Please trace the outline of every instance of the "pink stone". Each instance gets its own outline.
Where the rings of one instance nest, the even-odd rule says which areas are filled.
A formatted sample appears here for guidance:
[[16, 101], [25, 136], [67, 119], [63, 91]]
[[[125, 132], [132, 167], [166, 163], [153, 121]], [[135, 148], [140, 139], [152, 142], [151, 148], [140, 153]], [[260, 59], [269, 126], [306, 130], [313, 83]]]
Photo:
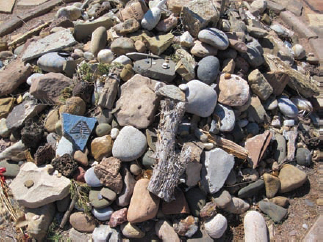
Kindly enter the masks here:
[[127, 221], [127, 210], [128, 210], [127, 208], [123, 208], [123, 209], [118, 210], [112, 213], [111, 217], [110, 218], [109, 223], [108, 223], [110, 227], [116, 227], [116, 226], [121, 224]]

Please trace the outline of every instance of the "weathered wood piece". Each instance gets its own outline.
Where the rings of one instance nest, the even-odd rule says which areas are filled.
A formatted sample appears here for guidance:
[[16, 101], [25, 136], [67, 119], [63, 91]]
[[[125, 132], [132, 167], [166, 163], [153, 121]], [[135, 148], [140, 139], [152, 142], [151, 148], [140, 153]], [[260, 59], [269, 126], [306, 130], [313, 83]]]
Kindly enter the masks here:
[[283, 133], [284, 136], [287, 141], [288, 141], [287, 146], [287, 155], [286, 160], [289, 161], [293, 161], [295, 157], [296, 145], [296, 141], [298, 134], [297, 130], [292, 130], [294, 131], [287, 131]]
[[243, 147], [229, 140], [216, 135], [212, 135], [209, 133], [204, 131], [208, 138], [208, 142], [210, 142], [223, 149], [229, 153], [241, 159], [247, 159], [248, 157], [248, 150]]
[[185, 170], [186, 166], [190, 159], [191, 149], [188, 145], [184, 145], [179, 156], [175, 151], [175, 139], [178, 127], [179, 124], [185, 112], [185, 102], [178, 102], [168, 99], [161, 101], [161, 107], [160, 122], [158, 128], [157, 135], [158, 139], [156, 145], [155, 157], [158, 161], [157, 165], [154, 168], [152, 176], [148, 185], [148, 190], [154, 194], [168, 202], [172, 201], [174, 198], [174, 190], [178, 184], [179, 178]]

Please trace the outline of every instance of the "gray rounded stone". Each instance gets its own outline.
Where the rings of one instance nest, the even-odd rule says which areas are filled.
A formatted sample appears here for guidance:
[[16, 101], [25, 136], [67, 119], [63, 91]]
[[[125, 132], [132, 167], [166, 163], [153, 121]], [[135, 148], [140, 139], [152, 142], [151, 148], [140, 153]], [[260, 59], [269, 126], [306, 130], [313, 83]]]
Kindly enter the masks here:
[[209, 56], [205, 57], [198, 63], [197, 74], [198, 79], [203, 82], [207, 84], [209, 84], [213, 83], [216, 79], [219, 72], [220, 64], [218, 58], [213, 56]]
[[106, 207], [104, 208], [99, 209], [95, 208], [92, 209], [92, 213], [94, 216], [96, 218], [101, 221], [105, 221], [109, 220], [111, 216], [114, 211], [111, 207]]
[[156, 159], [152, 158], [152, 156], [154, 153], [153, 151], [149, 150], [144, 154], [144, 155], [142, 159], [142, 162], [143, 166], [147, 167], [145, 168], [150, 168], [156, 163]]
[[233, 110], [229, 107], [218, 103], [216, 107], [215, 106], [214, 114], [218, 116], [220, 119], [220, 131], [225, 132], [229, 132], [233, 130], [235, 125], [235, 115]]
[[305, 50], [302, 45], [298, 44], [295, 44], [292, 48], [292, 49], [294, 53], [294, 57], [296, 60], [300, 60], [306, 57], [306, 53]]
[[296, 152], [296, 158], [297, 164], [304, 166], [310, 166], [311, 164], [312, 156], [310, 150], [309, 150], [306, 148], [298, 148]]
[[102, 137], [102, 136], [110, 134], [111, 130], [111, 125], [107, 123], [102, 123], [100, 124], [96, 127], [95, 132], [97, 136]]
[[253, 122], [249, 123], [246, 127], [246, 130], [248, 134], [256, 135], [259, 134], [259, 125], [257, 123]]
[[107, 31], [105, 27], [101, 26], [102, 27], [99, 27], [95, 30], [93, 31], [91, 41], [91, 51], [95, 57], [96, 55], [97, 57], [98, 52], [103, 49], [106, 45], [107, 39]]
[[119, 55], [123, 55], [131, 52], [135, 52], [136, 51], [135, 49], [134, 42], [132, 39], [124, 37], [122, 37], [115, 39], [111, 44], [111, 48], [112, 52], [119, 56]]
[[103, 197], [100, 193], [100, 190], [96, 188], [97, 189], [91, 189], [89, 193], [89, 200], [92, 206], [97, 209], [101, 209], [105, 208], [110, 205], [111, 202]]
[[280, 111], [287, 117], [292, 118], [296, 118], [298, 115], [298, 109], [296, 105], [288, 98], [285, 96], [281, 96], [283, 97], [278, 98], [278, 106]]
[[6, 171], [2, 174], [6, 177], [16, 177], [19, 172], [20, 168], [18, 164], [16, 163], [18, 162], [6, 161], [8, 160], [4, 160], [0, 162], [0, 167], [2, 167], [6, 168]]
[[215, 28], [208, 28], [200, 31], [198, 35], [198, 39], [202, 42], [206, 43], [217, 48], [221, 50], [223, 50], [227, 49], [229, 45], [229, 41], [228, 38], [224, 32]]
[[217, 95], [214, 89], [206, 84], [200, 81], [196, 80], [191, 81], [187, 83], [188, 88], [185, 93], [186, 95], [187, 101], [186, 112], [194, 114], [201, 117], [207, 117], [211, 115], [214, 110], [215, 107], [217, 102]]
[[52, 52], [43, 55], [38, 59], [37, 64], [43, 71], [50, 72], [58, 72], [56, 73], [63, 71], [63, 66], [66, 61], [66, 59], [58, 54], [57, 52]]
[[113, 145], [112, 152], [112, 153], [114, 157], [119, 159], [122, 161], [132, 161], [138, 158], [142, 155], [143, 155], [145, 151], [147, 146], [147, 142], [146, 137], [142, 132], [132, 126], [124, 126], [126, 127], [122, 128]]
[[103, 185], [100, 182], [100, 181], [96, 175], [95, 175], [94, 171], [94, 167], [92, 167], [88, 169], [85, 173], [84, 178], [87, 184], [88, 185], [92, 187], [100, 187]]

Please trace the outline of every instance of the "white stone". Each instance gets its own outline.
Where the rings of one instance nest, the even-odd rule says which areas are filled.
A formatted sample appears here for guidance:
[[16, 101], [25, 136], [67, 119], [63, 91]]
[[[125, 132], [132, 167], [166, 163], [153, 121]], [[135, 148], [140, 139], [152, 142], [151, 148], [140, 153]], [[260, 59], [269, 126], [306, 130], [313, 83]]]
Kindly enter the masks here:
[[25, 154], [24, 152], [26, 149], [25, 145], [23, 144], [21, 140], [18, 142], [17, 142], [9, 147], [5, 149], [5, 150], [0, 153], [0, 160], [5, 159], [9, 159], [13, 161], [17, 161], [24, 160], [25, 158]]
[[257, 10], [260, 12], [261, 15], [266, 9], [267, 7], [267, 1], [265, 0], [256, 0], [254, 1], [249, 5], [254, 9]]
[[44, 75], [45, 74], [37, 73], [33, 73], [32, 75], [28, 77], [26, 83], [27, 81], [27, 84], [31, 86], [32, 82], [35, 80], [36, 80], [37, 77]]
[[226, 211], [235, 214], [241, 214], [245, 212], [249, 209], [250, 205], [248, 203], [241, 199], [236, 197], [232, 197], [232, 199], [230, 203], [223, 209]]
[[191, 47], [194, 45], [194, 39], [190, 34], [188, 31], [184, 32], [180, 37], [180, 42], [181, 46], [190, 48]]
[[109, 220], [111, 216], [114, 211], [111, 207], [104, 207], [106, 208], [98, 209], [94, 208], [92, 209], [92, 213], [97, 219], [101, 221], [105, 221]]
[[100, 50], [97, 56], [98, 61], [101, 63], [111, 63], [113, 61], [114, 57], [114, 56], [113, 52], [109, 49], [102, 49], [104, 50]]
[[306, 57], [306, 53], [305, 50], [302, 45], [298, 44], [295, 44], [292, 48], [292, 49], [294, 53], [294, 57], [296, 60], [300, 60]]
[[65, 154], [73, 155], [74, 151], [73, 144], [67, 139], [63, 136], [58, 143], [56, 150], [56, 156], [63, 156]]
[[116, 58], [116, 59], [111, 62], [114, 63], [119, 63], [123, 65], [130, 64], [132, 64], [132, 62], [130, 58], [125, 55], [122, 55]]
[[223, 215], [219, 214], [218, 214], [210, 220], [208, 220], [205, 224], [205, 229], [209, 236], [215, 239], [222, 237], [222, 236], [225, 232], [227, 228], [227, 220]]
[[244, 219], [244, 227], [245, 241], [248, 242], [259, 242], [259, 241], [263, 242], [267, 242], [268, 240], [267, 233], [267, 229], [265, 220], [261, 214], [259, 212], [255, 211], [248, 211]]
[[98, 225], [100, 226], [96, 227], [92, 233], [92, 236], [93, 242], [104, 242], [108, 241], [108, 239], [112, 233], [112, 231], [109, 225]]
[[115, 128], [112, 128], [111, 131], [110, 135], [113, 140], [116, 139], [119, 134], [119, 129]]

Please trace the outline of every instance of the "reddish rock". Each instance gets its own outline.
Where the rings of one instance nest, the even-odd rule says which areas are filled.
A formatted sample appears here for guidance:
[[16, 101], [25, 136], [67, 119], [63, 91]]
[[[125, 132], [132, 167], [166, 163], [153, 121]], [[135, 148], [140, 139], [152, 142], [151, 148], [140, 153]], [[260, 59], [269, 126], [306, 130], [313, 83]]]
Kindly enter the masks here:
[[103, 158], [101, 162], [101, 163], [96, 166], [95, 165], [94, 171], [95, 175], [100, 179], [101, 184], [111, 189], [117, 193], [118, 195], [122, 190], [123, 183], [121, 174], [119, 172], [121, 166], [121, 162], [119, 159], [112, 157], [108, 157], [110, 158]]
[[217, 213], [216, 209], [217, 205], [215, 202], [208, 202], [200, 211], [200, 217], [203, 218], [210, 218], [216, 215]]
[[127, 208], [123, 208], [123, 209], [118, 210], [112, 213], [111, 217], [110, 218], [109, 223], [108, 223], [110, 227], [116, 227], [116, 226], [121, 224], [127, 221], [127, 210], [128, 210]]
[[85, 183], [84, 174], [85, 176], [85, 171], [82, 167], [78, 167], [74, 174], [73, 179], [79, 182]]
[[175, 198], [175, 200], [171, 202], [168, 203], [164, 201], [162, 203], [162, 212], [165, 214], [189, 214], [190, 212], [190, 210], [184, 194], [180, 189], [176, 189], [174, 194]]
[[10, 94], [18, 88], [21, 84], [25, 82], [28, 77], [32, 74], [32, 67], [29, 65], [25, 66], [23, 62], [22, 63], [21, 58], [18, 58], [17, 60], [10, 62], [11, 63], [4, 68], [6, 69], [1, 70], [0, 75], [0, 97]]

